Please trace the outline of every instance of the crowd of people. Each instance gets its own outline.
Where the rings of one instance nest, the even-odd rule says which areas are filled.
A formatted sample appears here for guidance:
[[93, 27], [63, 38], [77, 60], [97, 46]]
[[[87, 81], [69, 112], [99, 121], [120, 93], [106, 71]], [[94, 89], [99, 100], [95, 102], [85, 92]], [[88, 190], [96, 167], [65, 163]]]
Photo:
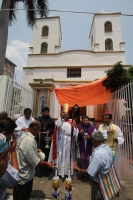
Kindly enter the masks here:
[[[0, 187], [0, 200], [4, 200], [6, 197], [6, 188], [13, 188], [13, 199], [16, 200], [23, 200], [21, 199], [29, 200], [32, 189], [33, 182], [33, 178], [35, 174], [40, 177], [49, 176], [53, 168], [57, 169], [58, 176], [63, 179], [69, 175], [69, 170], [72, 177], [74, 171], [76, 171], [80, 174], [88, 176], [91, 184], [91, 200], [99, 199], [103, 199], [100, 189], [97, 177], [98, 174], [104, 174], [108, 173], [113, 163], [115, 164], [118, 176], [120, 176], [120, 147], [124, 142], [123, 134], [120, 128], [111, 122], [112, 118], [111, 114], [107, 112], [103, 114], [103, 124], [99, 125], [98, 131], [88, 116], [82, 116], [82, 122], [77, 114], [79, 109], [77, 103], [73, 111], [77, 112], [74, 117], [71, 107], [67, 104], [64, 104], [61, 111], [61, 115], [55, 122], [49, 115], [49, 108], [47, 107], [42, 108], [42, 116], [35, 119], [31, 117], [33, 111], [29, 108], [24, 108], [24, 116], [16, 116], [15, 120], [13, 120], [8, 117], [8, 113], [4, 112], [0, 112]], [[44, 158], [39, 157], [39, 152], [43, 152]], [[75, 163], [75, 166], [72, 164]]]

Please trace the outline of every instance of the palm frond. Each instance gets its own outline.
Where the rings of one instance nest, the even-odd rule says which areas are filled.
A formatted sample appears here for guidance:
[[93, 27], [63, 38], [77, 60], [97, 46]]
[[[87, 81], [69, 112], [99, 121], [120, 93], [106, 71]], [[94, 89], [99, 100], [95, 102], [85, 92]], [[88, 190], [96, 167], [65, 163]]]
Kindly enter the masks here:
[[48, 1], [46, 0], [37, 0], [36, 7], [36, 9], [38, 9], [37, 13], [42, 17], [45, 17], [43, 16], [47, 17], [49, 13], [48, 8]]
[[9, 15], [9, 25], [12, 25], [12, 21], [13, 23], [16, 19], [17, 10], [16, 12], [15, 8], [17, 8], [17, 2], [12, 0], [10, 0], [10, 9], [14, 9], [15, 10], [10, 10]]
[[[33, 25], [35, 25], [36, 11], [34, 10], [35, 8], [35, 2], [36, 4], [35, 0], [24, 0], [24, 6], [26, 10], [26, 17], [28, 24], [28, 26], [33, 27]], [[34, 9], [32, 10], [27, 10], [29, 9]]]

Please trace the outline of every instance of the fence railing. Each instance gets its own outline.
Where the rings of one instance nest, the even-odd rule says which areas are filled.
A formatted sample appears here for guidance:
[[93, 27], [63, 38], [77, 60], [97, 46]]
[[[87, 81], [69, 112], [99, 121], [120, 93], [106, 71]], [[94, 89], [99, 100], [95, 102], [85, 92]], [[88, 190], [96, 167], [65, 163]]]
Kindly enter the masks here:
[[118, 125], [121, 129], [123, 133], [124, 137], [125, 140], [123, 145], [121, 147], [121, 156], [122, 160], [128, 164], [132, 169], [133, 167], [133, 82], [130, 82], [130, 83], [124, 86], [117, 91], [111, 95], [109, 105], [109, 110], [112, 114], [113, 119], [112, 120], [114, 124]]
[[5, 76], [3, 76], [3, 83], [1, 83], [4, 88], [5, 94], [4, 92], [3, 105], [2, 110], [7, 112], [10, 118], [11, 117], [13, 120], [14, 115], [17, 114], [23, 115], [23, 112], [24, 108], [31, 108], [32, 110], [33, 104], [33, 94], [31, 92], [24, 88], [16, 82], [13, 80]]

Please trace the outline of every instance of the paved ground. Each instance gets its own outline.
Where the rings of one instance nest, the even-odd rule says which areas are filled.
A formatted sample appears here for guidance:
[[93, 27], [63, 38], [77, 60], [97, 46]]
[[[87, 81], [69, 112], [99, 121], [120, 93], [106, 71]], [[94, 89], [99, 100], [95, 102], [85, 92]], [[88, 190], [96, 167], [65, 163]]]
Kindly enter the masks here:
[[[34, 180], [34, 185], [30, 200], [50, 200], [51, 198], [51, 189], [52, 181], [47, 179], [48, 178], [39, 178], [35, 177]], [[90, 200], [90, 186], [85, 177], [84, 179], [78, 180], [74, 179], [73, 182], [73, 200]], [[120, 193], [120, 195], [119, 197], [115, 197], [114, 200], [133, 200], [133, 178], [131, 177], [122, 177], [121, 182], [123, 188]], [[64, 182], [61, 181], [60, 188], [60, 193], [59, 200], [63, 200], [64, 198]], [[13, 200], [12, 195], [11, 195], [8, 200]], [[9, 191], [9, 193], [12, 194], [12, 190]]]
[[[31, 200], [49, 200], [53, 198], [51, 198], [52, 184], [52, 179], [54, 175], [55, 174], [50, 174], [52, 175], [48, 178], [44, 177], [42, 178], [34, 177], [34, 181], [33, 190], [31, 196]], [[123, 188], [122, 189], [119, 197], [115, 197], [114, 200], [133, 200], [133, 170], [132, 170], [129, 168], [123, 163], [122, 162], [121, 169], [122, 174], [121, 183]], [[90, 186], [86, 177], [83, 178], [79, 180], [78, 180], [75, 175], [73, 178], [73, 200], [90, 200]], [[60, 179], [60, 193], [59, 200], [64, 200], [64, 196], [65, 184], [62, 179], [61, 181]], [[8, 190], [8, 193], [10, 194], [10, 198], [9, 196], [8, 200], [13, 200], [12, 195], [12, 190]]]

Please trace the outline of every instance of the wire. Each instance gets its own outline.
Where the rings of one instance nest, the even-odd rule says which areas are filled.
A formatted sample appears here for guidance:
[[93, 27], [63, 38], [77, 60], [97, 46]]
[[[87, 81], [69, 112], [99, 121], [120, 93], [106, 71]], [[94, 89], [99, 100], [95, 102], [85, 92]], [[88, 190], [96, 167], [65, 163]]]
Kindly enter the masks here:
[[[66, 13], [81, 14], [100, 14], [100, 13], [91, 12], [79, 11], [64, 10], [44, 10], [46, 11], [55, 12], [62, 12]], [[0, 10], [4, 11], [9, 10], [13, 10], [11, 11], [16, 10], [20, 10], [33, 11], [33, 10], [36, 11], [44, 11], [43, 9], [27, 9], [21, 8], [18, 8], [14, 9], [0, 9]], [[125, 16], [133, 16], [133, 14], [128, 14], [120, 13], [120, 15]], [[108, 13], [112, 14], [114, 12], [101, 12], [101, 14], [107, 14], [107, 13], [110, 14]]]

